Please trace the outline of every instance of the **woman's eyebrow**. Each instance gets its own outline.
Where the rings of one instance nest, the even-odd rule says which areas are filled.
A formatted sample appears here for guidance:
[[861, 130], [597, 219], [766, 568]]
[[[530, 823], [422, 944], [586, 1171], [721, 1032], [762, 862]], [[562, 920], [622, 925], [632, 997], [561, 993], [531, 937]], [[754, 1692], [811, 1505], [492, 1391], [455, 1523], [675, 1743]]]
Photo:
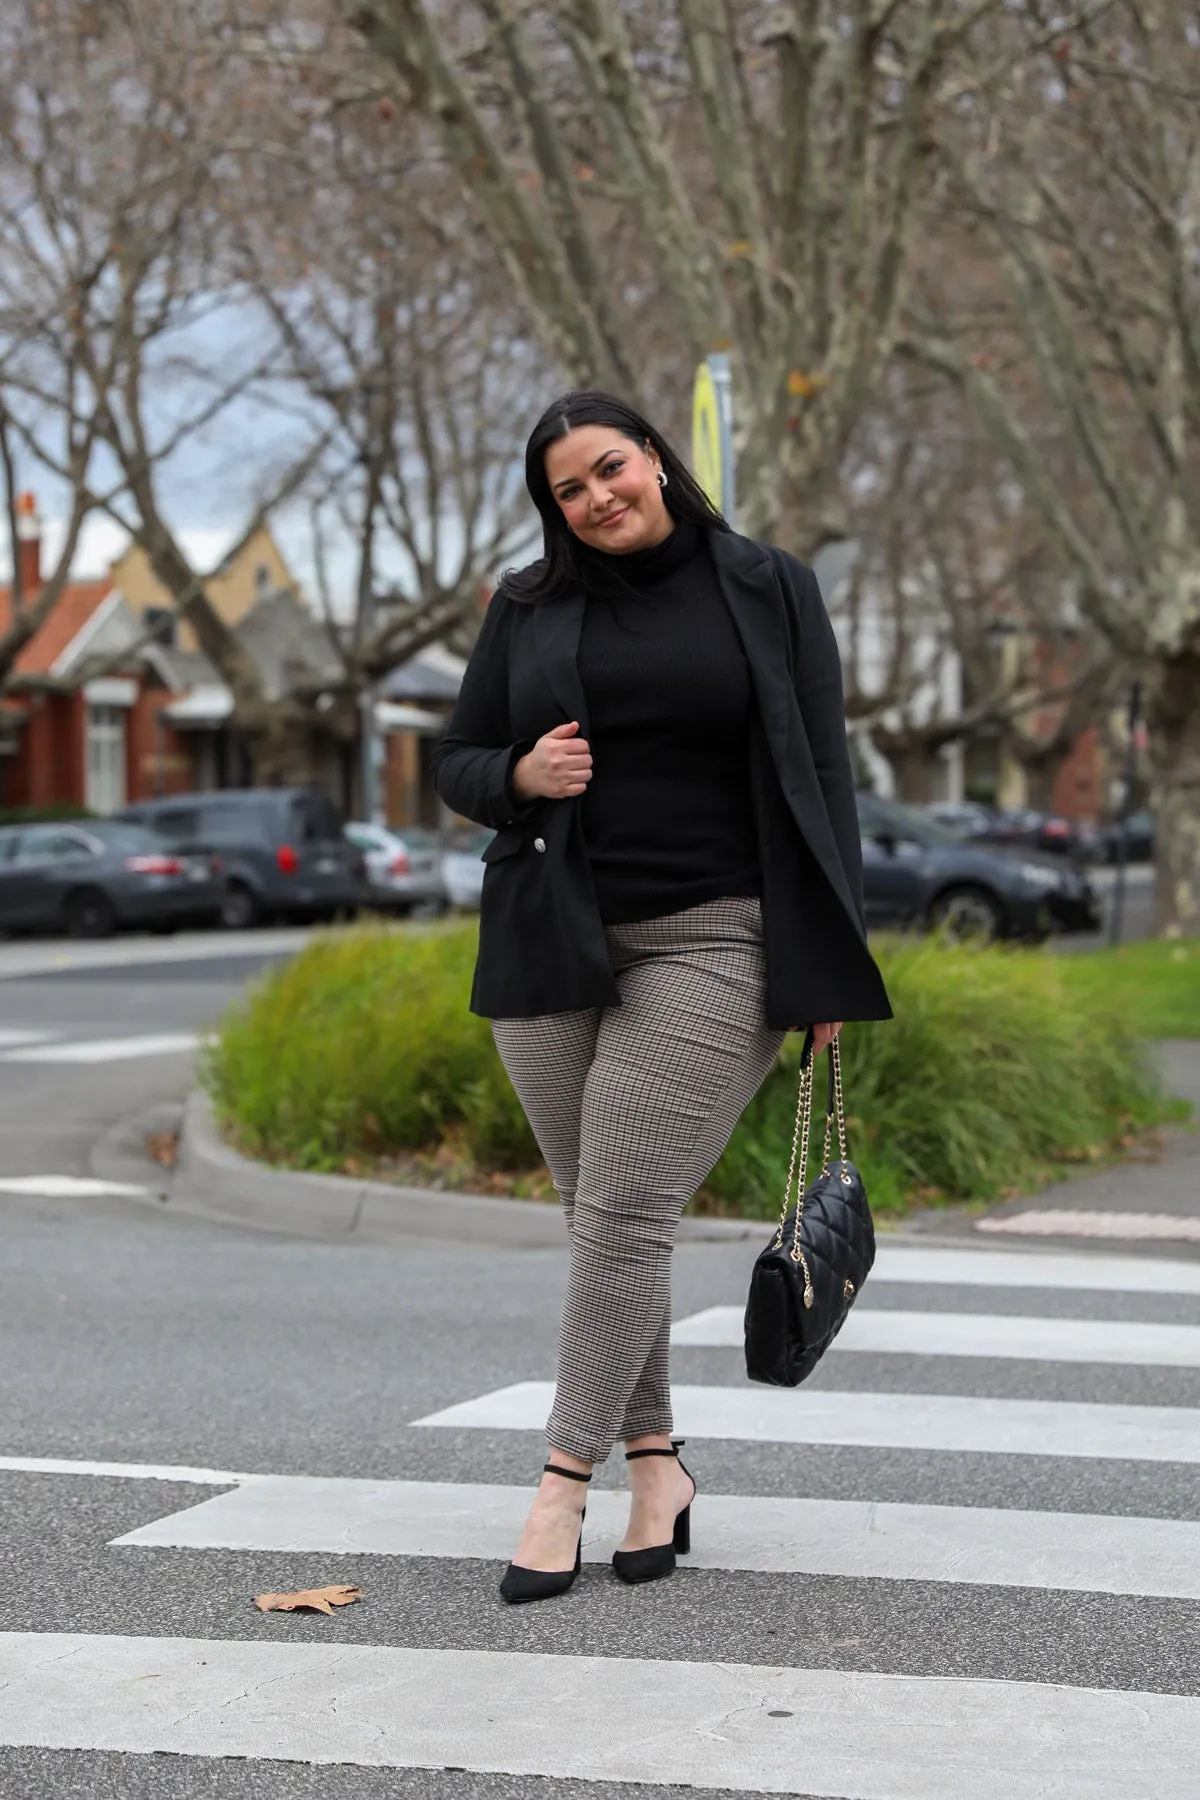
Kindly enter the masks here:
[[[613, 455], [619, 452], [614, 449], [610, 449], [600, 455], [589, 467], [589, 472], [596, 469]], [[570, 477], [553, 484], [552, 491], [557, 493], [560, 488], [571, 484], [578, 478]]]

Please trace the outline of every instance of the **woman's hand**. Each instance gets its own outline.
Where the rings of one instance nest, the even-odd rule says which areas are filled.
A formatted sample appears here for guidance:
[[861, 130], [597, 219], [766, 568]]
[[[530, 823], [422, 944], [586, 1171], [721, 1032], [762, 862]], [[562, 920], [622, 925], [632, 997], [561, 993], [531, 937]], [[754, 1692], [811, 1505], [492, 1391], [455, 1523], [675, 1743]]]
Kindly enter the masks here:
[[512, 785], [517, 798], [524, 801], [537, 797], [558, 798], [574, 796], [583, 793], [592, 776], [592, 757], [587, 741], [572, 735], [579, 731], [578, 720], [556, 727], [538, 739], [532, 750], [518, 760], [513, 770]]
[[[813, 1027], [814, 1033], [814, 1041], [813, 1054], [814, 1058], [824, 1051], [841, 1030], [843, 1021], [817, 1024]], [[797, 1026], [791, 1029], [803, 1031], [807, 1027]]]

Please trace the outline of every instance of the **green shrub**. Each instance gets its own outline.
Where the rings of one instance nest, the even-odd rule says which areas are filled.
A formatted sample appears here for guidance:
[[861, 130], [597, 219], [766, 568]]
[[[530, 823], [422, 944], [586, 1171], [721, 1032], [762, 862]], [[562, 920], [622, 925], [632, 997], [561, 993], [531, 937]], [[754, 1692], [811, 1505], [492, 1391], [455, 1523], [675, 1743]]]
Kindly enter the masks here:
[[[969, 949], [923, 940], [877, 945], [897, 1016], [891, 1023], [849, 1025], [842, 1036], [852, 1155], [862, 1168], [877, 1210], [901, 1205], [908, 1197], [989, 1198], [1034, 1180], [1049, 1166], [1094, 1155], [1118, 1137], [1166, 1115], [1139, 1049], [1141, 1021], [1123, 989], [1081, 973], [1086, 958], [1007, 948]], [[316, 938], [294, 961], [267, 976], [225, 1020], [206, 1066], [219, 1117], [249, 1153], [306, 1168], [337, 1168], [347, 1160], [436, 1146], [450, 1127], [482, 1168], [529, 1169], [539, 1161], [533, 1137], [494, 1048], [489, 1024], [466, 1009], [478, 927], [468, 919], [420, 931], [374, 926]], [[779, 1206], [790, 1148], [801, 1038], [793, 1032], [705, 1187], [721, 1206], [767, 1217]]]
[[64, 801], [41, 805], [6, 808], [0, 807], [0, 825], [47, 823], [92, 818], [96, 816], [90, 809], [79, 803]]
[[[843, 1033], [843, 1061], [852, 1157], [861, 1167], [877, 1211], [900, 1204], [917, 1189], [931, 1198], [986, 1199], [1034, 1181], [1047, 1165], [1076, 1160], [1163, 1116], [1164, 1107], [1140, 1048], [1136, 1013], [1102, 989], [1071, 977], [1074, 958], [1008, 948], [974, 949], [925, 940], [877, 945], [896, 1016], [891, 1022], [852, 1024]], [[794, 1119], [800, 1039], [793, 1033], [706, 1185], [742, 1211], [774, 1211], [782, 1197]], [[818, 1069], [818, 1114], [824, 1113], [824, 1061]]]

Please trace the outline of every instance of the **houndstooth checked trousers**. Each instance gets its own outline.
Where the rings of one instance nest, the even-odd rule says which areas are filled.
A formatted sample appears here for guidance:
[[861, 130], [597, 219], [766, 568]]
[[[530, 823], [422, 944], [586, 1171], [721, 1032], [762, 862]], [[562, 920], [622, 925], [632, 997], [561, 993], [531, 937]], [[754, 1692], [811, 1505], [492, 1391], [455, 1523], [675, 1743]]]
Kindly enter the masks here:
[[552, 1447], [592, 1462], [603, 1462], [616, 1440], [672, 1431], [668, 1372], [671, 1250], [680, 1213], [724, 1150], [739, 1117], [768, 1074], [786, 1033], [765, 1025], [761, 904], [757, 898], [730, 896], [653, 919], [606, 927], [605, 935], [622, 1005], [491, 1021], [495, 1041], [564, 1206], [571, 1243], [570, 1270], [560, 1338], [557, 1390], [546, 1433]]

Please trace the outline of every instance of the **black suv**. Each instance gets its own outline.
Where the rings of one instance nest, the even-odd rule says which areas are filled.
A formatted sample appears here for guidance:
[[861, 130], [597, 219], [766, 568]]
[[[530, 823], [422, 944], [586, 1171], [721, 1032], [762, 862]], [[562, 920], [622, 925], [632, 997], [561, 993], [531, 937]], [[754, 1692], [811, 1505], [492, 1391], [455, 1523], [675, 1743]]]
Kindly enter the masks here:
[[126, 807], [119, 816], [147, 826], [179, 850], [207, 850], [219, 856], [225, 881], [220, 918], [230, 928], [244, 928], [271, 918], [325, 921], [355, 911], [368, 897], [363, 854], [344, 838], [342, 820], [332, 802], [323, 794], [300, 788], [235, 790], [175, 795]]

